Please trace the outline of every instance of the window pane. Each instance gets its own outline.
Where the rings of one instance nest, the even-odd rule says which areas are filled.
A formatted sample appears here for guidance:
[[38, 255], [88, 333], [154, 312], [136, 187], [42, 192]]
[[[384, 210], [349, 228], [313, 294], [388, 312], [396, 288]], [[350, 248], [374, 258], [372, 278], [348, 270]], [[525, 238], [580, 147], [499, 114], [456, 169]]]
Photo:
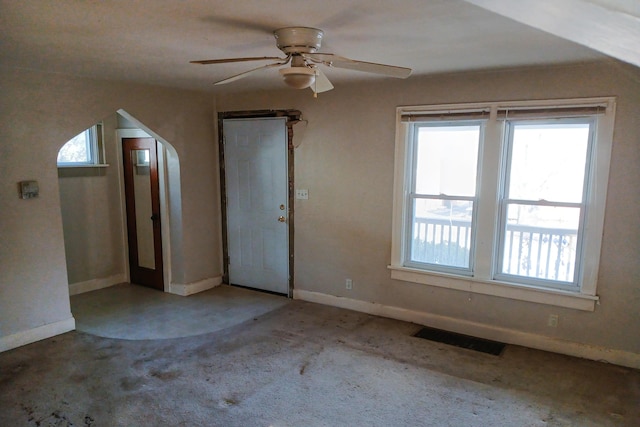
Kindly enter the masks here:
[[424, 195], [475, 196], [476, 192], [476, 183], [480, 129], [480, 125], [466, 125], [464, 126], [422, 126], [417, 128], [416, 173], [415, 193]]
[[88, 129], [67, 142], [60, 150], [58, 154], [57, 161], [59, 163], [92, 163], [91, 140], [91, 134], [90, 129]]
[[415, 199], [413, 216], [410, 261], [466, 268], [470, 267], [469, 260], [470, 258], [473, 202], [469, 201], [434, 199]]
[[508, 199], [537, 200], [572, 202], [578, 203], [582, 202], [585, 171], [589, 138], [589, 123], [573, 124], [560, 124], [515, 124], [513, 130], [513, 136]]
[[563, 207], [536, 206], [516, 204], [510, 204], [507, 208], [507, 221], [505, 233], [503, 259], [501, 272], [506, 274], [573, 283], [576, 260], [577, 238], [581, 208]]

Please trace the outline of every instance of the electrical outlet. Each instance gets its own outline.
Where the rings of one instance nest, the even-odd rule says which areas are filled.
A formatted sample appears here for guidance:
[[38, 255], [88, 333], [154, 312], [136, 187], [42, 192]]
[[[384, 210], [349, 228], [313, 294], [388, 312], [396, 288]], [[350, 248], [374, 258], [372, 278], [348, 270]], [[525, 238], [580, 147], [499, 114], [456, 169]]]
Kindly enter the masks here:
[[549, 314], [547, 325], [550, 327], [557, 327], [558, 325], [559, 316], [555, 314], [551, 314], [550, 316]]
[[346, 279], [346, 288], [347, 290], [351, 290], [353, 286], [353, 282], [352, 279]]

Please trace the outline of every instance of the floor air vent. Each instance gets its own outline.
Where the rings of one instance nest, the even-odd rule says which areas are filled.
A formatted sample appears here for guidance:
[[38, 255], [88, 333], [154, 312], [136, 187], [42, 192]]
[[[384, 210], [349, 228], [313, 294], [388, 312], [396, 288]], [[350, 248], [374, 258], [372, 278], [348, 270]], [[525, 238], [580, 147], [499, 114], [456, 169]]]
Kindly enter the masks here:
[[506, 344], [456, 333], [446, 331], [432, 328], [425, 327], [413, 335], [416, 337], [422, 338], [463, 348], [477, 351], [494, 355], [500, 355], [505, 348]]

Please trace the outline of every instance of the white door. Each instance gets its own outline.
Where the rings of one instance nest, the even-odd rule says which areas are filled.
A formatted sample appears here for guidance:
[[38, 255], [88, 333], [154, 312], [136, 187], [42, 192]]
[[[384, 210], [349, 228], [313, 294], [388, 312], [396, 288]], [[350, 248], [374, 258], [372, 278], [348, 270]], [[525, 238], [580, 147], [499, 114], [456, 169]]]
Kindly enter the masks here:
[[289, 288], [288, 214], [288, 175], [286, 118], [267, 118], [263, 119], [228, 119], [223, 121], [224, 155], [227, 204], [227, 233], [229, 261], [229, 283], [288, 295]]

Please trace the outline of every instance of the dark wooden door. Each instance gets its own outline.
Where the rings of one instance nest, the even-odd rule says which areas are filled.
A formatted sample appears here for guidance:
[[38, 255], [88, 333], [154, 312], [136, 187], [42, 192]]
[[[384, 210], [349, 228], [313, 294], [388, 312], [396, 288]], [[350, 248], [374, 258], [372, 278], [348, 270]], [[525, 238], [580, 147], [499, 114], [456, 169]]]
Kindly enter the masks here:
[[157, 153], [157, 142], [152, 138], [122, 138], [123, 152], [126, 205], [130, 277], [131, 283], [142, 285], [164, 291], [163, 274], [161, 229]]

